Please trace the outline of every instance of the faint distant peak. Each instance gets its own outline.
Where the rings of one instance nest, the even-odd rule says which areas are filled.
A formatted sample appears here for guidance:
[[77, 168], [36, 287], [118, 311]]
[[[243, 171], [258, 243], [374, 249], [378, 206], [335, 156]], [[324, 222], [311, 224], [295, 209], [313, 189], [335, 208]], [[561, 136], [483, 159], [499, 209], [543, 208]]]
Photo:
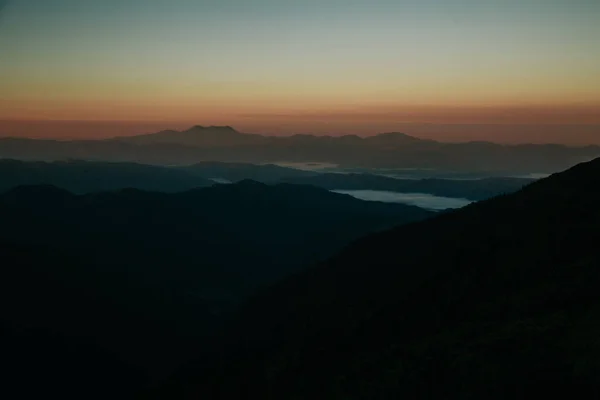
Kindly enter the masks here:
[[389, 145], [403, 145], [407, 144], [428, 143], [437, 143], [432, 140], [418, 138], [401, 132], [386, 132], [373, 136], [365, 138], [368, 141], [375, 143], [379, 143]]
[[355, 134], [350, 134], [346, 135], [340, 136], [340, 139], [349, 140], [361, 140], [363, 139], [359, 136]]
[[229, 133], [233, 133], [240, 134], [237, 130], [230, 126], [208, 126], [196, 125], [185, 131], [188, 132], [195, 132], [200, 133], [208, 131], [214, 132]]
[[301, 139], [306, 140], [306, 139], [310, 140], [315, 139], [322, 139], [327, 137], [329, 136], [323, 135], [322, 135], [318, 137], [317, 136], [312, 134], [307, 134], [301, 133], [299, 134], [295, 134], [291, 136], [291, 138], [296, 139]]
[[387, 133], [382, 133], [374, 136], [373, 138], [388, 139], [404, 140], [417, 141], [422, 140], [418, 138], [401, 132], [385, 132]]

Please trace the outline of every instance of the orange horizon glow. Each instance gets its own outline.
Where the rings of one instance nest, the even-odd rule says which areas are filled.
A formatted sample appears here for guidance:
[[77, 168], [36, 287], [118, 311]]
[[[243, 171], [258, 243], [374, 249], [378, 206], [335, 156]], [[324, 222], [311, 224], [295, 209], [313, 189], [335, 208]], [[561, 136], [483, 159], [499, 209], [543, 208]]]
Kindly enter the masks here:
[[[577, 123], [568, 123], [569, 119], [550, 115], [543, 124], [532, 122], [527, 123], [527, 118], [506, 118], [507, 114], [519, 117], [519, 112], [492, 112], [477, 119], [469, 118], [467, 122], [461, 122], [461, 113], [457, 112], [454, 122], [398, 122], [394, 113], [379, 113], [375, 116], [371, 113], [330, 113], [320, 114], [316, 113], [272, 115], [247, 115], [236, 118], [227, 116], [209, 118], [205, 117], [187, 121], [132, 121], [94, 120], [0, 119], [0, 137], [21, 137], [25, 138], [69, 140], [78, 139], [98, 139], [145, 134], [166, 130], [184, 130], [196, 125], [209, 126], [231, 126], [240, 132], [279, 136], [287, 136], [295, 134], [306, 134], [339, 136], [351, 134], [362, 136], [369, 136], [387, 132], [402, 132], [419, 138], [450, 142], [487, 141], [510, 144], [532, 143], [543, 144], [551, 143], [573, 145], [600, 145], [600, 123], [596, 122], [595, 115], [589, 115], [589, 123], [581, 123], [581, 119], [577, 119]], [[440, 121], [449, 121], [445, 118]]]
[[507, 143], [539, 143], [600, 144], [600, 53], [598, 49], [600, 2], [591, 0], [552, 1], [524, 0], [489, 1], [403, 0], [309, 0], [294, 2], [231, 0], [214, 2], [179, 0], [141, 0], [90, 2], [68, 0], [9, 2], [0, 17], [0, 136], [63, 138], [98, 138], [146, 133], [162, 129], [182, 129], [194, 125], [231, 125], [241, 131], [281, 135], [298, 133], [370, 135], [392, 130], [438, 140], [483, 140]]

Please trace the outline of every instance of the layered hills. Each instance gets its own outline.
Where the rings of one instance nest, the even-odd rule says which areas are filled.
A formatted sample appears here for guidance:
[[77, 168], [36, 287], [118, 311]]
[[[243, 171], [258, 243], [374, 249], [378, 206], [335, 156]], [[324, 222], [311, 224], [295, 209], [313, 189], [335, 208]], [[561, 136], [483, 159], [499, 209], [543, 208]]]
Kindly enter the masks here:
[[328, 257], [364, 235], [430, 217], [434, 214], [416, 207], [363, 201], [315, 187], [289, 184], [268, 185], [247, 180], [235, 184], [214, 186], [175, 193], [164, 193], [127, 189], [78, 195], [54, 186], [19, 186], [0, 194], [0, 333], [2, 340], [2, 367], [25, 399], [48, 393], [79, 398], [131, 397], [151, 383], [155, 384], [212, 340], [218, 328], [247, 296], [267, 285]]
[[204, 161], [243, 162], [255, 163], [274, 162], [321, 162], [332, 163], [347, 167], [430, 169], [444, 171], [479, 171], [491, 175], [523, 173], [551, 173], [600, 156], [600, 146], [572, 147], [557, 145], [503, 145], [484, 142], [446, 143], [420, 139], [401, 133], [386, 133], [369, 137], [347, 136], [323, 136], [299, 135], [280, 137], [241, 133], [230, 127], [209, 127], [195, 126], [185, 131], [167, 131], [132, 137], [123, 137], [106, 140], [91, 140], [61, 141], [8, 138], [0, 139], [0, 157], [30, 160], [60, 160], [71, 158], [100, 161], [135, 162], [153, 164], [191, 164]]
[[177, 388], [193, 398], [335, 399], [443, 398], [448, 399], [483, 398], [498, 399], [585, 393], [593, 397], [600, 395], [600, 348], [598, 344], [600, 303], [597, 294], [600, 283], [600, 212], [600, 160], [594, 160], [530, 185], [517, 193], [488, 200], [419, 223], [407, 225], [364, 238], [322, 264], [289, 279], [256, 297], [233, 325], [231, 335], [216, 358], [190, 367], [169, 390], [173, 394]]
[[478, 200], [486, 199], [501, 194], [514, 192], [534, 180], [519, 178], [491, 178], [464, 180], [438, 179], [401, 179], [366, 173], [331, 173], [301, 170], [270, 164], [257, 165], [244, 163], [203, 162], [192, 165], [172, 167], [128, 163], [80, 161], [32, 162], [13, 160], [0, 160], [0, 192], [19, 186], [28, 185], [53, 185], [80, 194], [129, 188], [152, 191], [169, 192], [187, 191], [195, 188], [211, 186], [217, 182], [224, 183], [234, 183], [249, 179], [268, 184], [288, 183], [317, 186], [329, 190], [375, 190], [405, 193], [424, 193], [433, 195]]

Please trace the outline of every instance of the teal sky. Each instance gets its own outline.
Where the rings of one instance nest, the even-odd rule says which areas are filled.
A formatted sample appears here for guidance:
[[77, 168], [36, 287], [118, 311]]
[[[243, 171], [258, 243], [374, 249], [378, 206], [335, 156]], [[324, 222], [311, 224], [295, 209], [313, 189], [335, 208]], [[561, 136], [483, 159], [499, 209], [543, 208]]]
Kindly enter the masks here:
[[339, 113], [378, 109], [398, 110], [400, 122], [448, 122], [448, 108], [464, 108], [462, 122], [482, 122], [477, 110], [482, 107], [510, 108], [550, 107], [569, 124], [574, 113], [585, 123], [595, 122], [593, 115], [600, 103], [600, 0], [505, 0], [501, 1], [471, 0], [305, 0], [301, 1], [269, 0], [8, 0], [0, 11], [0, 118], [134, 120], [156, 119], [177, 121], [214, 120], [230, 116], [233, 124], [244, 116]]

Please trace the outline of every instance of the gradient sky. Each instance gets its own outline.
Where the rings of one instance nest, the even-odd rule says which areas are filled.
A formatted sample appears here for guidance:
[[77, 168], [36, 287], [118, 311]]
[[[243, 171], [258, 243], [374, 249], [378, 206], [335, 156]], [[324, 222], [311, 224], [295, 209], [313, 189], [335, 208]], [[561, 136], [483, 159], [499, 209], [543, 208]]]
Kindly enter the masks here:
[[[443, 137], [445, 125], [531, 125], [522, 132], [521, 140], [540, 139], [541, 131], [533, 125], [571, 125], [560, 137], [547, 140], [570, 142], [600, 142], [600, 0], [305, 0], [8, 0], [0, 0], [0, 120], [138, 121], [146, 125], [227, 124], [246, 130], [267, 132], [368, 133], [422, 124], [435, 124]], [[510, 140], [500, 131], [482, 129], [472, 134], [476, 138], [501, 141]]]

